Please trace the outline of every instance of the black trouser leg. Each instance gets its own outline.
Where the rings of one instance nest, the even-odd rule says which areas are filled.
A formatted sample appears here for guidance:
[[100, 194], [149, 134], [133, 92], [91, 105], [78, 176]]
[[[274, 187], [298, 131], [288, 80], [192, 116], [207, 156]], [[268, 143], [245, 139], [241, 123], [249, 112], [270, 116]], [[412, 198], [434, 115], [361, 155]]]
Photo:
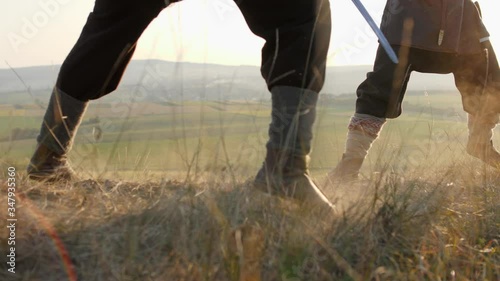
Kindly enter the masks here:
[[331, 17], [329, 0], [298, 0], [294, 1], [282, 0], [237, 0], [236, 2], [252, 32], [266, 41], [262, 51], [262, 58], [261, 73], [267, 84], [269, 90], [276, 86], [288, 86], [311, 90], [319, 92], [324, 84], [326, 61], [330, 38], [331, 28]]
[[93, 12], [89, 16], [78, 40], [61, 67], [57, 83], [57, 87], [69, 95], [81, 101], [86, 101], [104, 96], [116, 89], [125, 69], [134, 53], [136, 42], [144, 30], [165, 6], [165, 2], [161, 0], [150, 0], [146, 1], [132, 0], [96, 0]]
[[454, 72], [455, 82], [457, 87], [461, 93], [464, 110], [469, 113], [468, 122], [469, 137], [466, 150], [469, 154], [496, 168], [500, 168], [500, 153], [494, 148], [492, 139], [494, 129], [499, 120], [500, 108], [500, 72], [498, 62], [494, 50], [489, 41], [483, 43], [484, 49], [483, 54], [462, 56], [457, 68]]
[[464, 55], [460, 57], [456, 68], [453, 72], [457, 89], [461, 92], [463, 106], [464, 110], [470, 114], [476, 115], [479, 113], [500, 113], [500, 105], [497, 104], [500, 102], [500, 71], [498, 62], [493, 48], [490, 42], [488, 41], [483, 43], [484, 50], [482, 54]]
[[[398, 65], [394, 64], [387, 55], [383, 48], [379, 46], [374, 64], [373, 71], [368, 73], [366, 78], [359, 86], [357, 90], [356, 113], [369, 115], [381, 118], [397, 118], [402, 112], [401, 105], [412, 70], [409, 60], [409, 56], [399, 58], [400, 62]], [[398, 54], [402, 51], [399, 46], [392, 46]]]

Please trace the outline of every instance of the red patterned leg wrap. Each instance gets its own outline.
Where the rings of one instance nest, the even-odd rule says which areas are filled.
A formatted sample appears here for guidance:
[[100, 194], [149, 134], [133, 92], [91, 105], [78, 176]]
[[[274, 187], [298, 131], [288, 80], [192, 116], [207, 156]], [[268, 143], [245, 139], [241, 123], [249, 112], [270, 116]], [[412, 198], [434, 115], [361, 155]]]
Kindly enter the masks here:
[[356, 115], [352, 117], [348, 126], [348, 130], [354, 130], [363, 132], [363, 133], [375, 138], [378, 137], [379, 132], [381, 131], [382, 127], [385, 123], [385, 119], [369, 116], [358, 116]]

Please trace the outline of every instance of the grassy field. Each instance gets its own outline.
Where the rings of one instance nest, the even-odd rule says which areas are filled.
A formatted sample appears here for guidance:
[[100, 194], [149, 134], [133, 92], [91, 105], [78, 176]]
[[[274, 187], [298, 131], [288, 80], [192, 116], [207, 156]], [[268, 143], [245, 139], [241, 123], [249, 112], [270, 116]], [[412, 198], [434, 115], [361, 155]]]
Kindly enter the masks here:
[[[0, 214], [0, 249], [5, 261], [0, 262], [0, 280], [242, 280], [239, 275], [256, 273], [265, 280], [500, 280], [500, 173], [465, 154], [466, 124], [458, 95], [454, 93], [413, 93], [405, 99], [403, 116], [387, 123], [364, 165], [360, 182], [346, 185], [325, 184], [324, 175], [335, 166], [343, 151], [347, 125], [354, 106], [353, 97], [324, 98], [319, 104], [311, 166], [311, 172], [337, 207], [335, 212], [307, 211], [291, 200], [278, 199], [250, 190], [247, 182], [256, 172], [263, 159], [270, 109], [269, 101], [195, 102], [159, 104], [140, 102], [132, 105], [96, 103], [90, 107], [79, 131], [70, 159], [81, 180], [70, 184], [41, 184], [26, 180], [24, 169], [34, 148], [36, 134], [43, 111], [36, 105], [1, 106], [0, 131], [1, 202], [5, 206]], [[10, 252], [7, 227], [8, 167], [16, 167], [16, 274], [9, 273], [6, 254]], [[500, 144], [498, 133], [494, 142]]]
[[[92, 171], [94, 176], [111, 171], [116, 172], [147, 170], [158, 174], [176, 172], [181, 173], [190, 168], [195, 172], [226, 168], [239, 169], [248, 169], [248, 176], [257, 169], [264, 155], [264, 146], [267, 139], [267, 128], [270, 121], [270, 105], [268, 101], [235, 101], [231, 102], [192, 102], [161, 104], [143, 102], [128, 104], [93, 103], [90, 107], [80, 128], [71, 158], [76, 169], [87, 173]], [[404, 104], [405, 112], [403, 116], [388, 123], [370, 155], [369, 163], [381, 158], [399, 153], [406, 161], [399, 161], [398, 169], [404, 169], [408, 161], [414, 166], [442, 159], [447, 159], [456, 154], [462, 157], [466, 134], [465, 116], [462, 112], [459, 97], [453, 93], [436, 93], [428, 95], [422, 93], [409, 95]], [[333, 167], [341, 156], [345, 140], [346, 127], [354, 107], [354, 99], [350, 96], [333, 99], [325, 96], [319, 104], [311, 166], [313, 173], [320, 174]], [[0, 120], [0, 147], [4, 161], [21, 166], [26, 165], [33, 149], [43, 110], [38, 105], [2, 105]], [[15, 130], [26, 132], [23, 136], [12, 137]], [[365, 170], [371, 172], [373, 165], [365, 165]]]

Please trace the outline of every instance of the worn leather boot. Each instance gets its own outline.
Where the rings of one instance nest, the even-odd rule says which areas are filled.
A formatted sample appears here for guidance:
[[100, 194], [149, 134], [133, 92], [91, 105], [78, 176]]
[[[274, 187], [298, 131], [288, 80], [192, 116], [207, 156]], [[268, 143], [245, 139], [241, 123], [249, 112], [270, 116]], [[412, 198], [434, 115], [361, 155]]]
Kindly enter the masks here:
[[76, 179], [76, 174], [68, 163], [66, 154], [59, 154], [52, 151], [46, 146], [42, 144], [38, 144], [28, 166], [27, 170], [29, 178], [33, 180], [54, 182], [57, 181], [71, 181]]
[[33, 155], [27, 168], [28, 178], [39, 181], [48, 181], [75, 180], [76, 176], [67, 159], [67, 154], [71, 149], [74, 137], [83, 116], [88, 105], [88, 102], [83, 102], [72, 97], [66, 94], [57, 88], [54, 88], [41, 126], [40, 132], [37, 138], [37, 146]]
[[272, 121], [269, 126], [269, 140], [266, 145], [267, 151], [265, 161], [255, 177], [253, 184], [254, 188], [274, 195], [286, 198], [292, 198], [310, 206], [321, 206], [330, 209], [334, 207], [318, 186], [314, 183], [309, 174], [308, 167], [309, 157], [313, 135], [312, 132], [316, 114], [316, 105], [319, 93], [298, 88], [285, 86], [277, 86], [272, 89]]

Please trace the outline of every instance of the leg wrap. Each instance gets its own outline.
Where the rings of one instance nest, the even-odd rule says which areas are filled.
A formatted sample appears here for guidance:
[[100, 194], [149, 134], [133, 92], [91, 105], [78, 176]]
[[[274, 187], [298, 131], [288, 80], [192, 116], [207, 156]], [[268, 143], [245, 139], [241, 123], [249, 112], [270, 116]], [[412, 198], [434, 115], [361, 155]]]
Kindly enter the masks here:
[[349, 131], [348, 131], [344, 154], [335, 169], [330, 172], [329, 177], [331, 181], [349, 181], [357, 178], [363, 162], [372, 144], [378, 136], [385, 122], [385, 118], [380, 118], [365, 114], [360, 114], [356, 113], [352, 118], [348, 127]]

